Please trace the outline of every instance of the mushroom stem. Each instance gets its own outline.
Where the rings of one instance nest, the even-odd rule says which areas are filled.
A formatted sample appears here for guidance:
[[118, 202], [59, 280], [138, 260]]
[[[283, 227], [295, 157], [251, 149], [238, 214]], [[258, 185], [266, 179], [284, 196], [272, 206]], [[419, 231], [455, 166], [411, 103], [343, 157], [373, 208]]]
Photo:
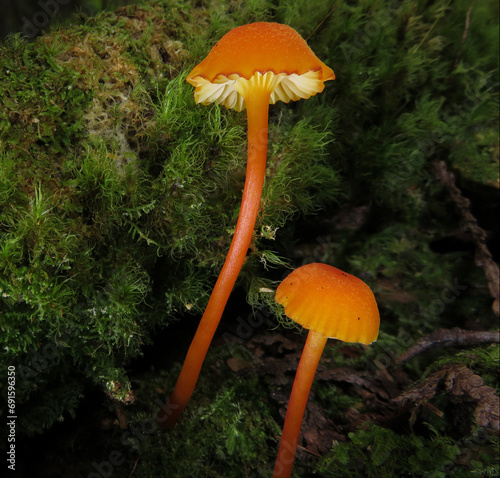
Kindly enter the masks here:
[[303, 417], [314, 376], [325, 345], [327, 341], [326, 337], [310, 329], [297, 370], [292, 389], [286, 415], [273, 475], [273, 478], [289, 478], [291, 475]]
[[175, 387], [170, 397], [158, 415], [158, 420], [160, 428], [169, 428], [173, 426], [181, 415], [193, 392], [206, 354], [220, 320], [226, 304], [244, 261], [251, 241], [256, 220], [258, 214], [265, 176], [267, 148], [268, 115], [270, 92], [266, 87], [254, 89], [245, 97], [247, 114], [248, 143], [247, 147], [248, 155], [246, 175], [240, 211], [229, 251], [195, 335], [189, 349]]

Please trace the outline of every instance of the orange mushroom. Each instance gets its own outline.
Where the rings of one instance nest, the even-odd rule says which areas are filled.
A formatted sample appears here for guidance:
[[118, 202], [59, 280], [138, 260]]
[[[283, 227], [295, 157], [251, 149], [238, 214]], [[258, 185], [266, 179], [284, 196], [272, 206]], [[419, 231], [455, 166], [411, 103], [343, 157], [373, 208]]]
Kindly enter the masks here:
[[356, 342], [368, 345], [377, 339], [379, 331], [379, 314], [375, 298], [370, 288], [358, 278], [326, 264], [312, 263], [298, 268], [288, 275], [277, 288], [275, 300], [285, 307], [285, 315], [309, 330], [307, 338], [296, 373], [289, 402], [274, 471], [273, 478], [287, 478], [291, 476], [302, 420], [310, 390], [319, 361], [328, 338], [334, 338], [347, 342]]
[[187, 355], [173, 392], [158, 416], [159, 425], [165, 429], [175, 424], [190, 398], [195, 387], [203, 361], [228, 299], [244, 261], [252, 236], [258, 212], [265, 175], [267, 147], [268, 113], [269, 105], [281, 101], [305, 99], [323, 91], [325, 81], [335, 79], [334, 72], [316, 57], [305, 41], [295, 30], [288, 26], [275, 23], [259, 22], [238, 27], [230, 31], [214, 46], [205, 59], [190, 72], [186, 80], [195, 87], [194, 95], [196, 103], [207, 104], [217, 102], [236, 111], [247, 110], [248, 157], [246, 175], [240, 211], [231, 245], [227, 256]]

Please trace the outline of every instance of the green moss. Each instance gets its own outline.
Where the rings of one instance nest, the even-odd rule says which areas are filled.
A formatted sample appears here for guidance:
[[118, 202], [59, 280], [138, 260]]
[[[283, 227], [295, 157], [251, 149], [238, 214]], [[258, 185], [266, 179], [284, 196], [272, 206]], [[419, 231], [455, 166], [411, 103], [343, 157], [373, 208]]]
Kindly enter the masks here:
[[343, 424], [345, 415], [348, 410], [359, 408], [362, 404], [360, 399], [353, 397], [348, 394], [343, 392], [341, 388], [336, 386], [327, 384], [326, 386], [316, 386], [318, 402], [322, 404], [327, 411], [329, 412], [328, 417], [338, 426]]
[[[331, 346], [324, 353], [337, 367], [393, 367], [392, 360], [423, 334], [440, 327], [495, 328], [484, 272], [474, 263], [474, 247], [459, 234], [459, 212], [432, 171], [435, 161], [444, 160], [465, 192], [484, 191], [492, 205], [498, 188], [498, 2], [440, 1], [315, 3], [308, 1], [207, 1], [157, 0], [88, 18], [81, 16], [30, 43], [15, 35], [0, 46], [0, 316], [1, 376], [11, 364], [18, 372], [17, 400], [21, 409], [19, 433], [35, 434], [74, 414], [86, 389], [97, 386], [110, 397], [126, 402], [134, 392], [138, 402], [127, 412], [131, 425], [139, 426], [172, 387], [184, 351], [174, 351], [164, 369], [131, 378], [129, 368], [161, 332], [175, 334], [168, 324], [200, 316], [225, 257], [237, 217], [245, 171], [245, 115], [212, 106], [195, 105], [186, 75], [230, 27], [266, 19], [291, 24], [306, 38], [317, 55], [334, 70], [338, 78], [311, 100], [270, 107], [268, 171], [256, 232], [238, 284], [253, 309], [266, 311], [266, 318], [284, 315], [273, 299], [273, 289], [288, 268], [310, 260], [320, 260], [356, 273], [374, 289], [383, 315], [379, 342], [350, 359]], [[186, 476], [270, 476], [281, 422], [263, 376], [220, 377], [227, 350], [204, 369], [200, 385], [181, 427], [167, 435], [147, 434], [121, 472], [128, 477], [136, 462], [138, 476], [157, 476], [166, 470]], [[320, 475], [393, 476], [421, 470], [424, 476], [442, 476], [446, 471], [484, 473], [492, 466], [490, 441], [477, 447], [473, 430], [458, 446], [473, 452], [466, 466], [461, 466], [461, 451], [451, 442], [447, 418], [432, 422], [434, 430], [421, 436], [372, 425], [356, 432], [324, 458], [297, 461], [297, 474], [310, 472], [316, 465]], [[314, 393], [333, 419], [343, 424], [351, 407], [368, 409], [363, 400], [328, 384], [318, 383]], [[487, 347], [461, 353], [441, 351], [440, 360], [462, 360], [495, 387], [495, 361]], [[432, 368], [434, 354], [413, 359], [404, 369], [411, 381]], [[471, 24], [464, 38], [468, 8]]]
[[[29, 391], [42, 386], [46, 374], [79, 373], [92, 383], [127, 382], [124, 366], [140, 353], [154, 325], [165, 325], [185, 314], [203, 311], [213, 281], [225, 257], [238, 212], [245, 169], [246, 144], [244, 115], [195, 105], [190, 87], [184, 77], [198, 57], [190, 57], [186, 44], [194, 41], [184, 21], [191, 15], [208, 22], [209, 16], [197, 9], [189, 15], [179, 2], [156, 2], [148, 6], [131, 6], [113, 13], [105, 12], [81, 24], [61, 29], [29, 43], [14, 35], [3, 44], [0, 76], [2, 161], [0, 168], [0, 243], [2, 306], [2, 348], [8, 351], [4, 363], [31, 368], [32, 356], [49, 343], [58, 343], [66, 333], [69, 347], [57, 347], [55, 361], [27, 378], [18, 400], [34, 406], [45, 397], [31, 398]], [[263, 270], [260, 259], [279, 264], [281, 260], [262, 241], [274, 240], [273, 232], [298, 211], [311, 212], [334, 197], [335, 189], [322, 193], [325, 182], [336, 183], [335, 175], [325, 166], [326, 132], [306, 121], [299, 121], [295, 126], [273, 127], [269, 174], [252, 254], [246, 269], [249, 282]], [[241, 15], [265, 15], [266, 3], [247, 4]], [[56, 417], [52, 413], [45, 421], [48, 426]], [[61, 363], [71, 363], [73, 368], [61, 368]]]
[[382, 427], [372, 425], [365, 429], [349, 435], [350, 441], [345, 443], [339, 443], [334, 446], [331, 453], [320, 462], [318, 469], [326, 477], [335, 476], [339, 473], [347, 477], [356, 477], [360, 476], [373, 477], [379, 476], [390, 477], [399, 477], [408, 474], [415, 477], [426, 477], [445, 478], [453, 467], [453, 475], [462, 477], [469, 476], [467, 471], [451, 466], [461, 452], [460, 448], [451, 439], [434, 433], [429, 439], [415, 435], [409, 436], [401, 435]]
[[500, 364], [500, 350], [498, 345], [494, 344], [488, 346], [459, 351], [452, 356], [445, 356], [434, 361], [427, 372], [430, 373], [440, 369], [445, 365], [451, 363], [462, 363], [471, 369], [483, 379], [486, 385], [490, 386], [498, 389], [498, 368]]
[[[168, 373], [154, 369], [144, 374], [134, 383], [138, 398], [134, 414], [129, 423], [129, 430], [136, 430], [134, 434], [128, 433], [119, 446], [126, 445], [128, 460], [132, 466], [136, 456], [140, 458], [135, 469], [135, 475], [142, 478], [158, 476], [159, 471], [170, 476], [194, 477], [198, 476], [217, 477], [268, 476], [273, 462], [277, 436], [280, 432], [265, 397], [265, 389], [256, 374], [247, 374], [243, 377], [237, 377], [227, 366], [226, 361], [236, 349], [223, 346], [211, 348], [204, 366], [209, 373], [201, 376], [192, 404], [176, 427], [166, 433], [157, 433], [151, 410], [157, 410], [160, 402], [158, 391], [167, 385], [173, 385], [179, 370], [176, 366]], [[213, 381], [214, 373], [217, 377], [217, 382]]]

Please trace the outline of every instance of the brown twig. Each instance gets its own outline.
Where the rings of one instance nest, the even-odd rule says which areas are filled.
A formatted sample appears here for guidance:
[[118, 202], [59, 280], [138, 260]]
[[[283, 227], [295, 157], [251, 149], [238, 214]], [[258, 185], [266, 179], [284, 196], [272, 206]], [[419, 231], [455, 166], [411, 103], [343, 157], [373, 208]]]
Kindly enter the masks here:
[[333, 14], [337, 7], [337, 5], [334, 5], [334, 6], [326, 15], [314, 29], [306, 38], [306, 41], [310, 41], [308, 40], [319, 30], [329, 17]]
[[435, 164], [435, 173], [437, 178], [445, 185], [452, 200], [456, 205], [461, 217], [462, 228], [470, 232], [476, 248], [475, 257], [475, 262], [477, 266], [483, 267], [491, 296], [494, 298], [492, 309], [496, 316], [500, 316], [500, 278], [499, 267], [494, 261], [486, 244], [487, 234], [478, 224], [470, 209], [470, 201], [462, 195], [460, 189], [456, 186], [454, 173], [448, 171], [444, 161], [437, 161]]
[[473, 346], [488, 343], [500, 343], [500, 331], [475, 331], [465, 330], [457, 328], [451, 329], [439, 329], [426, 336], [419, 339], [408, 349], [396, 359], [396, 363], [400, 364], [428, 350], [440, 347], [444, 347], [457, 346], [461, 347], [468, 346]]
[[453, 65], [453, 69], [456, 69], [460, 60], [461, 55], [465, 42], [467, 38], [470, 25], [470, 18], [472, 10], [473, 7], [477, 0], [473, 0], [466, 14], [465, 24], [460, 46], [457, 52], [455, 60]]
[[129, 478], [133, 477], [134, 475], [134, 473], [139, 461], [139, 458], [137, 458], [134, 463], [133, 467], [129, 475]]

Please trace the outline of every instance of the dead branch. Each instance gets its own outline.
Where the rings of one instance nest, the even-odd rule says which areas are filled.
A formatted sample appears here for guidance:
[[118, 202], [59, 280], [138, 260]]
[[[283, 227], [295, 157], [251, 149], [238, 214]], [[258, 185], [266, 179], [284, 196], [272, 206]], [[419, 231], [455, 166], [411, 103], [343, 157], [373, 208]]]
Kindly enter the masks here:
[[470, 201], [462, 195], [460, 189], [456, 186], [454, 173], [448, 171], [444, 161], [436, 161], [435, 166], [435, 176], [445, 185], [452, 200], [455, 204], [461, 216], [461, 221], [463, 229], [470, 232], [476, 248], [475, 258], [475, 262], [477, 266], [483, 267], [491, 296], [494, 298], [492, 309], [496, 316], [500, 316], [500, 278], [499, 267], [494, 261], [486, 244], [487, 234], [478, 224], [476, 219], [470, 211]]
[[473, 346], [490, 343], [500, 343], [500, 331], [475, 331], [465, 330], [457, 328], [452, 329], [439, 329], [426, 336], [420, 338], [408, 349], [396, 359], [396, 363], [400, 364], [428, 350], [440, 347], [449, 347], [453, 346], [462, 347]]

